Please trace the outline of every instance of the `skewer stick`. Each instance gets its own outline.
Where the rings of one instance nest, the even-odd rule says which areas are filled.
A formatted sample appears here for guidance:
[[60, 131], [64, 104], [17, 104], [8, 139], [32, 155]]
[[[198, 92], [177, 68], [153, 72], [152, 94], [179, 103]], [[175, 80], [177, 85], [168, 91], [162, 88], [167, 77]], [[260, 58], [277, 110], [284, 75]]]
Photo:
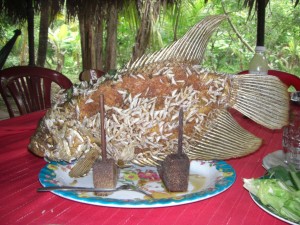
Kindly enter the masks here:
[[183, 154], [182, 146], [183, 134], [183, 110], [184, 109], [180, 108], [179, 115], [179, 119], [178, 134], [178, 154]]
[[102, 160], [106, 160], [107, 159], [106, 148], [106, 136], [104, 124], [105, 120], [104, 122], [105, 116], [104, 101], [104, 97], [101, 93], [100, 98], [100, 112], [101, 128], [101, 144], [102, 152], [101, 150], [102, 154]]

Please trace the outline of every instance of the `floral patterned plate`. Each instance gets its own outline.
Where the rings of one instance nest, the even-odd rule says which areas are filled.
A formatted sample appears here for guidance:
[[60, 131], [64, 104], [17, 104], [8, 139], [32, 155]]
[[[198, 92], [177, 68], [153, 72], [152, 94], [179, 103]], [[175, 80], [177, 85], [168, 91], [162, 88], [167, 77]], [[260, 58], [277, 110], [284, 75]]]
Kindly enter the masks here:
[[[59, 191], [59, 190], [51, 191], [55, 194], [64, 198], [88, 204], [113, 207], [128, 208], [148, 208], [172, 206], [180, 205], [194, 202], [209, 198], [221, 193], [226, 190], [234, 183], [236, 176], [234, 169], [224, 161], [196, 161], [191, 161], [188, 191], [186, 192], [175, 193], [166, 191], [155, 167], [145, 167], [133, 166], [129, 168], [121, 169], [117, 186], [127, 183], [134, 184], [151, 193], [154, 199], [152, 199], [138, 192], [129, 191], [125, 190], [117, 191], [105, 197], [97, 196], [90, 192]], [[40, 170], [39, 179], [44, 187], [62, 185], [88, 187], [93, 187], [92, 170], [85, 177], [79, 178], [71, 178], [68, 174], [73, 165], [72, 164], [52, 162]]]

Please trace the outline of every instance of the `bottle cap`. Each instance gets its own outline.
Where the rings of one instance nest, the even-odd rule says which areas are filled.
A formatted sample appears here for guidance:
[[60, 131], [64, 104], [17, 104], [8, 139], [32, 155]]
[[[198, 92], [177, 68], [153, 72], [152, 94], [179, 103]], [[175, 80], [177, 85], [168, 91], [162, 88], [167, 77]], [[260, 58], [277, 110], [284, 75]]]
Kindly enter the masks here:
[[263, 46], [256, 46], [255, 51], [258, 51], [263, 52], [267, 49]]

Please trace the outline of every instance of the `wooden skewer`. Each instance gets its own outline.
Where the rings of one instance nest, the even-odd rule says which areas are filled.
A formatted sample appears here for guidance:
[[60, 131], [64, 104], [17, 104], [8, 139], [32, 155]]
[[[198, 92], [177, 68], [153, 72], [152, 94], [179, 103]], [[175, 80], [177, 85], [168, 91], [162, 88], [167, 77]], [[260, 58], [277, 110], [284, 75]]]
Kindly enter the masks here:
[[179, 112], [179, 119], [178, 134], [178, 154], [183, 154], [182, 144], [183, 138], [183, 109], [181, 108]]
[[104, 122], [105, 124], [105, 114], [104, 101], [104, 97], [101, 93], [100, 98], [100, 112], [101, 128], [101, 138], [102, 160], [106, 160], [107, 159], [106, 146], [106, 136]]

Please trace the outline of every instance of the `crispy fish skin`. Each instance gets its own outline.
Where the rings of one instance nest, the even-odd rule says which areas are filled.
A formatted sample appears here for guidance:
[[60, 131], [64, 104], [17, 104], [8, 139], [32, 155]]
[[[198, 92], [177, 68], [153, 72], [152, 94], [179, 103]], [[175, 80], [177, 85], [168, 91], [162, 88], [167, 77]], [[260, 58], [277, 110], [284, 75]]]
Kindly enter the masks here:
[[[176, 149], [178, 110], [180, 106], [184, 106], [186, 120], [184, 126], [186, 138], [196, 130], [201, 131], [201, 127], [208, 115], [219, 108], [225, 107], [229, 95], [228, 76], [220, 74], [209, 73], [198, 66], [187, 66], [183, 64], [170, 64], [170, 67], [159, 68], [160, 73], [153, 76], [151, 72], [143, 76], [141, 70], [134, 73], [120, 75], [117, 82], [109, 80], [85, 89], [86, 93], [49, 110], [36, 133], [32, 138], [30, 148], [39, 155], [42, 149], [51, 160], [63, 160], [70, 161], [78, 158], [86, 151], [93, 147], [95, 140], [100, 140], [99, 127], [99, 97], [102, 93], [106, 98], [106, 115], [107, 143], [108, 151], [116, 160], [131, 161], [136, 158], [143, 157], [145, 153], [157, 152], [157, 155], [167, 155], [172, 149]], [[41, 134], [47, 137], [41, 138]], [[188, 141], [184, 144], [188, 146]]]
[[[202, 59], [210, 35], [217, 26], [226, 16], [221, 15], [206, 18], [195, 26], [183, 37], [168, 47], [149, 56], [142, 57], [122, 71], [117, 74], [113, 80], [103, 76], [96, 83], [88, 85], [87, 81], [73, 87], [71, 96], [60, 95], [57, 104], [49, 110], [31, 139], [29, 148], [34, 154], [58, 161], [70, 161], [84, 158], [91, 149], [99, 149], [100, 143], [100, 129], [99, 96], [103, 94], [106, 100], [105, 110], [106, 114], [105, 126], [106, 130], [107, 151], [110, 157], [123, 164], [134, 163], [141, 165], [156, 165], [168, 155], [177, 149], [177, 139], [178, 111], [181, 106], [184, 111], [184, 130], [183, 149], [190, 159], [226, 159], [244, 156], [258, 149], [263, 141], [239, 126], [227, 110], [229, 108], [234, 108], [256, 122], [271, 129], [278, 129], [287, 124], [288, 120], [289, 100], [287, 88], [278, 78], [271, 76], [233, 75], [209, 72], [199, 65]], [[74, 167], [76, 171], [71, 171], [78, 176], [83, 175], [81, 168], [85, 171], [93, 165], [80, 165], [87, 160], [79, 160]]]
[[[226, 110], [234, 100], [237, 94], [235, 89], [240, 88], [233, 85], [236, 79], [242, 79], [231, 75], [211, 73], [202, 69], [198, 66], [174, 63], [169, 63], [169, 67], [158, 68], [159, 73], [154, 74], [152, 71], [144, 75], [142, 70], [132, 71], [128, 74], [120, 74], [117, 81], [108, 80], [100, 82], [86, 89], [81, 89], [82, 94], [64, 103], [64, 105], [55, 107], [49, 110], [40, 127], [47, 138], [41, 138], [41, 133], [38, 129], [31, 141], [31, 151], [36, 152], [43, 150], [47, 158], [54, 160], [60, 160], [71, 161], [80, 157], [91, 149], [99, 145], [100, 133], [99, 95], [103, 94], [106, 98], [106, 118], [107, 150], [110, 156], [117, 161], [131, 162], [141, 164], [154, 165], [177, 148], [177, 115], [180, 107], [184, 108], [184, 131], [185, 137], [183, 145], [186, 152], [191, 159], [226, 159], [246, 155], [256, 150], [261, 145], [261, 140], [238, 127]], [[224, 121], [217, 121], [222, 114], [227, 128], [217, 134], [213, 133], [211, 137], [216, 143], [219, 138], [219, 143], [207, 145], [198, 142], [208, 137], [206, 135], [215, 129], [216, 123], [220, 124]], [[218, 135], [229, 135], [226, 139], [229, 143], [226, 147], [224, 137], [220, 139]], [[234, 135], [235, 131], [239, 137], [236, 141]], [[277, 82], [276, 78], [268, 77], [268, 78]], [[237, 146], [233, 147], [235, 141]], [[232, 131], [230, 127], [235, 127]]]
[[[131, 72], [126, 74], [120, 74], [117, 82], [112, 81], [108, 81], [101, 84], [95, 89], [90, 96], [84, 96], [79, 99], [80, 117], [81, 120], [84, 116], [89, 117], [98, 112], [99, 95], [102, 94], [109, 97], [106, 104], [109, 107], [129, 108], [131, 99], [135, 97], [146, 99], [151, 99], [155, 98], [156, 102], [154, 110], [159, 110], [165, 108], [165, 99], [177, 95], [184, 89], [191, 88], [195, 94], [197, 93], [201, 110], [206, 111], [205, 107], [212, 103], [224, 104], [228, 101], [229, 89], [227, 81], [228, 76], [220, 74], [212, 73], [200, 68], [198, 65], [174, 64], [169, 63], [169, 67], [162, 65], [160, 69], [155, 65], [156, 70], [161, 72], [154, 75], [154, 71], [146, 73], [140, 70]], [[93, 104], [86, 104], [88, 99], [93, 99]], [[178, 105], [181, 103], [173, 103]]]

